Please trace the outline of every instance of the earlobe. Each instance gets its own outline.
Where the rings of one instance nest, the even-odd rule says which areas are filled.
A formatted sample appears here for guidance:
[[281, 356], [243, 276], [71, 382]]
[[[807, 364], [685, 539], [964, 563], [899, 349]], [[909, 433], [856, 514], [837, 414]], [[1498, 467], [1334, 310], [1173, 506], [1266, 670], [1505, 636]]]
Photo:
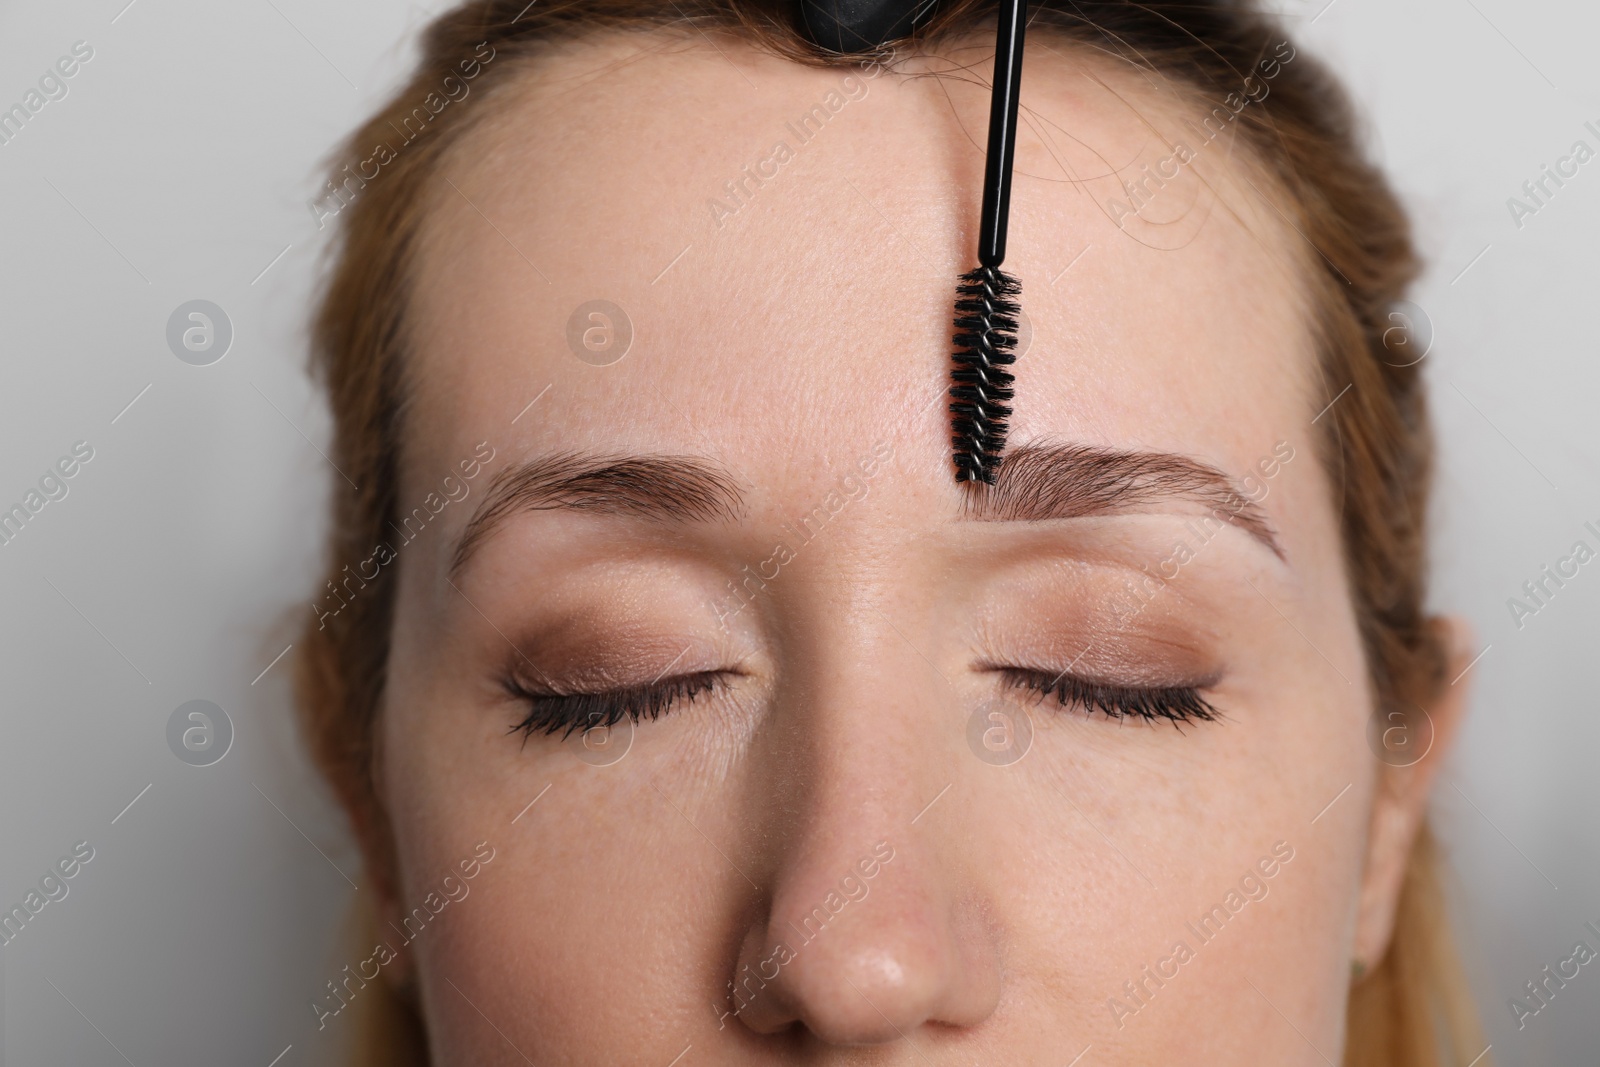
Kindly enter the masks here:
[[1417, 838], [1426, 818], [1430, 794], [1466, 710], [1469, 678], [1462, 676], [1473, 656], [1470, 626], [1459, 617], [1440, 617], [1430, 621], [1448, 653], [1439, 689], [1427, 706], [1415, 705], [1408, 711], [1430, 736], [1424, 755], [1402, 766], [1385, 759], [1380, 769], [1368, 833], [1367, 850], [1352, 949], [1352, 981], [1375, 968], [1390, 944], [1399, 897]]
[[413, 981], [412, 954], [408, 951], [402, 922], [404, 913], [400, 900], [398, 869], [392, 829], [383, 806], [385, 798], [385, 761], [382, 729], [375, 729], [371, 759], [371, 788], [364, 793], [342, 798], [362, 856], [363, 871], [360, 906], [371, 916], [375, 934], [393, 948], [394, 957], [383, 966], [383, 974], [390, 984], [402, 991]]
[[379, 940], [391, 948], [392, 956], [383, 962], [382, 974], [389, 984], [399, 990], [405, 990], [414, 979], [411, 953], [408, 948], [408, 941], [393, 862], [392, 848], [374, 835], [387, 833], [386, 821], [379, 818], [377, 826], [357, 826], [357, 835], [362, 848], [364, 876], [358, 894], [358, 908], [370, 917], [371, 933]]

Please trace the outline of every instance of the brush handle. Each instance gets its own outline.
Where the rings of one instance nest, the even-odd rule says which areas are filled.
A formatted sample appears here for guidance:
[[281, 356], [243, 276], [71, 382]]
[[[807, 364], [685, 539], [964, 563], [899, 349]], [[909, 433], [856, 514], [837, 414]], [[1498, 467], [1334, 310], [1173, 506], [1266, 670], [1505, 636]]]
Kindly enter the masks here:
[[999, 7], [999, 18], [979, 243], [979, 261], [982, 266], [998, 268], [1004, 261], [1010, 197], [1027, 8], [1026, 0], [1002, 0]]

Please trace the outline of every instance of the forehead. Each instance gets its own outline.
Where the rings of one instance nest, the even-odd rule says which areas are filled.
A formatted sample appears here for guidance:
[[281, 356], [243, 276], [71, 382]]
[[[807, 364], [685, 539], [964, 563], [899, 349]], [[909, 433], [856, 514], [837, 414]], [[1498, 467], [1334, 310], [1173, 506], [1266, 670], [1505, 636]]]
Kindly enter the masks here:
[[[850, 463], [891, 430], [932, 493], [949, 491], [945, 403], [955, 279], [974, 264], [990, 60], [981, 45], [905, 62], [914, 77], [870, 67], [811, 68], [763, 55], [730, 39], [649, 33], [602, 36], [530, 62], [447, 159], [431, 193], [410, 310], [414, 335], [408, 469], [449, 464], [482, 439], [521, 455], [566, 449], [715, 455], [748, 482], [781, 487]], [[1181, 98], [1110, 62], [1041, 35], [1026, 67], [1007, 269], [1022, 279], [1028, 347], [1018, 365], [1013, 440], [1050, 438], [1186, 452], [1238, 473], [1309, 422], [1312, 351], [1298, 271], [1304, 254], [1231, 134], [1201, 142], [1208, 102]]]

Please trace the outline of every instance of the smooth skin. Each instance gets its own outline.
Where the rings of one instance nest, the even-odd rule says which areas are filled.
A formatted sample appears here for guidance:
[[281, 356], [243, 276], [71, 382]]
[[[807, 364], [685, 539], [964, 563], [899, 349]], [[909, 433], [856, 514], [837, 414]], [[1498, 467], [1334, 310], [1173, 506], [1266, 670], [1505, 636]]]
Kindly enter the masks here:
[[[1029, 522], [973, 522], [951, 472], [944, 401], [954, 281], [971, 263], [981, 179], [987, 55], [981, 42], [904, 64], [945, 78], [799, 67], [730, 40], [651, 32], [591, 38], [541, 60], [494, 98], [437, 181], [414, 285], [402, 508], [418, 504], [485, 441], [495, 454], [465, 500], [404, 548], [380, 736], [380, 795], [393, 829], [397, 870], [377, 865], [386, 918], [397, 923], [484, 841], [495, 857], [384, 972], [418, 990], [436, 1064], [1319, 1064], [1339, 1061], [1352, 959], [1377, 960], [1387, 942], [1403, 867], [1465, 687], [1431, 708], [1434, 750], [1414, 768], [1388, 769], [1369, 749], [1370, 696], [1313, 418], [1329, 399], [1316, 377], [1302, 279], [1315, 255], [1262, 196], [1280, 194], [1227, 136], [1207, 146], [1133, 218], [1107, 202], [1184, 136], [1184, 98], [1041, 33], [1030, 43], [1007, 269], [1021, 278], [1033, 338], [1019, 366], [1012, 447], [1048, 442], [1176, 453], [1218, 467], [1257, 495], [1283, 556], [1232, 524], [1201, 545], [1191, 524], [1204, 509], [1179, 499], [1104, 516]], [[722, 471], [744, 498], [737, 513], [683, 521], [565, 508], [512, 512], [451, 572], [455, 544], [503, 471], [559, 453], [686, 457]], [[618, 762], [585, 761], [585, 739], [514, 733], [528, 706], [505, 690], [508, 673], [578, 691], [639, 685], [717, 671], [717, 685], [638, 725]], [[1174, 726], [1111, 718], [1005, 685], [1005, 666], [1076, 671], [1129, 686], [1200, 682], [1221, 719]], [[627, 356], [606, 367], [579, 360], [566, 343], [573, 309], [597, 298], [622, 306], [635, 334]], [[979, 759], [970, 720], [1033, 725], [1031, 748], [1009, 766]], [[1141, 611], [1118, 611], [1143, 568], [1158, 569], [1182, 542], [1197, 550]], [[728, 588], [782, 543], [793, 555], [737, 613]], [[792, 154], [736, 204], [725, 188], [782, 141]], [[788, 126], [832, 93], [844, 101], [804, 145]], [[821, 506], [827, 523], [802, 546], [792, 524]], [[1193, 927], [1216, 904], [1225, 912], [1206, 940]]]

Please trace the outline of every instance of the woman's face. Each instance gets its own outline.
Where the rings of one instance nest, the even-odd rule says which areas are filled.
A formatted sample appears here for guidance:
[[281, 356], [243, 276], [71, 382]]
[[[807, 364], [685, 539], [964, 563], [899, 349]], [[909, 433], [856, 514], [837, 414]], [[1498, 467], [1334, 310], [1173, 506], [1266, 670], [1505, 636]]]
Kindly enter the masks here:
[[[1040, 35], [1030, 52], [1007, 268], [1021, 278], [1030, 339], [1019, 362], [1009, 465], [998, 488], [975, 491], [952, 480], [946, 400], [954, 281], [972, 265], [987, 93], [969, 81], [790, 65], [721, 40], [641, 37], [576, 45], [495, 101], [438, 182], [412, 303], [414, 341], [399, 528], [389, 544], [401, 580], [381, 730], [381, 787], [398, 855], [384, 926], [396, 976], [414, 973], [438, 1064], [979, 1063], [1338, 1063], [1351, 957], [1381, 949], [1403, 845], [1383, 846], [1414, 812], [1389, 810], [1367, 735], [1371, 706], [1314, 419], [1325, 403], [1298, 278], [1312, 251], [1278, 213], [1283, 194], [1243, 166], [1231, 133], [1204, 144], [1169, 99]], [[1112, 206], [1145, 164], [1176, 176], [1144, 187], [1139, 218]], [[1182, 141], [1194, 158], [1157, 166]]]

